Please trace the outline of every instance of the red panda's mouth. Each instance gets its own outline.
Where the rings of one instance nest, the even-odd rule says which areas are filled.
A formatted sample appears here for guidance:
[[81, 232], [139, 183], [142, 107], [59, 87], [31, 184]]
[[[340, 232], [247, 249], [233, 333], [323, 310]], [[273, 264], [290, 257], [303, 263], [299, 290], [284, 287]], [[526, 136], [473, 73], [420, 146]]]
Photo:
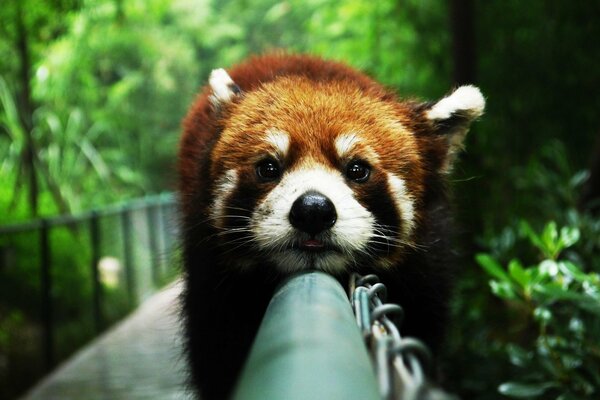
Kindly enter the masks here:
[[309, 239], [300, 243], [299, 247], [303, 250], [314, 251], [319, 251], [324, 249], [325, 248], [325, 244], [321, 241], [316, 239]]
[[313, 238], [301, 241], [294, 246], [297, 249], [303, 251], [316, 253], [328, 251], [338, 251], [340, 250], [330, 244], [323, 241], [316, 239]]

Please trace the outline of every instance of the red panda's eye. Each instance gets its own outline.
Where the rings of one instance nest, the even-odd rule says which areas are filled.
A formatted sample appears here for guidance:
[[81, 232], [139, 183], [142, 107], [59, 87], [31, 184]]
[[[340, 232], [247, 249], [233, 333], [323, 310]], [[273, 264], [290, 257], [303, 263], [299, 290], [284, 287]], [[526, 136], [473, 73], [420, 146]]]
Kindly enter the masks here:
[[370, 173], [370, 167], [366, 164], [362, 162], [358, 161], [354, 161], [349, 163], [346, 170], [346, 177], [351, 180], [361, 183], [366, 181], [369, 177]]
[[281, 174], [280, 168], [277, 162], [271, 159], [267, 159], [262, 161], [257, 165], [256, 170], [257, 176], [261, 179], [265, 181], [270, 181], [275, 180], [279, 178]]

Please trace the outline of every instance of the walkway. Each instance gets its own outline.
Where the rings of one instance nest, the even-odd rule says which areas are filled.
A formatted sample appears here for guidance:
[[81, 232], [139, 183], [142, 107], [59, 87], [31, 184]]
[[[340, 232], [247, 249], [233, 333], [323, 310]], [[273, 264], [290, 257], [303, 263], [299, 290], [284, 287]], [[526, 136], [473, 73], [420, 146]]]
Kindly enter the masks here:
[[177, 318], [178, 309], [177, 298], [181, 290], [181, 283], [177, 283], [160, 292], [144, 302], [133, 314], [98, 338], [67, 361], [38, 385], [21, 400], [85, 400], [188, 399], [194, 398], [185, 390], [185, 362], [181, 354], [181, 343]]

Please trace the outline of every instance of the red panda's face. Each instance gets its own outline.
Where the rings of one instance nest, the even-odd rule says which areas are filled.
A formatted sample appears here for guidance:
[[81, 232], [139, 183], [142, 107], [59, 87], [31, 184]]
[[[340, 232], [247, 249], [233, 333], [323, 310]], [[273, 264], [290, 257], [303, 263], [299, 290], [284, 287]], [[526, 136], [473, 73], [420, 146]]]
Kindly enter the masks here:
[[[203, 213], [217, 231], [212, 237], [217, 239], [222, 259], [243, 268], [260, 268], [264, 263], [275, 265], [280, 272], [315, 269], [336, 273], [361, 265], [385, 268], [396, 264], [409, 249], [422, 246], [417, 239], [431, 177], [440, 177], [446, 172], [468, 129], [469, 123], [483, 112], [484, 101], [477, 87], [465, 86], [434, 104], [399, 103], [380, 91], [368, 92], [359, 88], [349, 80], [316, 81], [296, 76], [280, 77], [242, 94], [225, 70], [215, 70], [211, 75], [209, 96], [216, 118], [215, 127], [219, 132], [208, 156], [208, 175], [202, 179], [209, 203]], [[183, 141], [192, 145], [182, 147], [183, 194], [200, 182], [186, 171], [193, 171], [194, 129]], [[192, 111], [188, 123], [194, 128], [196, 111]], [[185, 206], [188, 210], [196, 206], [188, 202]]]
[[344, 270], [365, 257], [384, 267], [403, 254], [403, 249], [413, 244], [412, 236], [418, 221], [418, 205], [422, 190], [424, 172], [417, 139], [402, 122], [401, 108], [364, 95], [351, 86], [339, 82], [318, 84], [299, 78], [286, 78], [278, 80], [248, 94], [225, 110], [223, 132], [212, 153], [211, 181], [215, 182], [210, 215], [222, 233], [223, 246], [234, 248], [243, 248], [258, 257], [265, 257], [284, 272], [312, 268], [333, 272]]

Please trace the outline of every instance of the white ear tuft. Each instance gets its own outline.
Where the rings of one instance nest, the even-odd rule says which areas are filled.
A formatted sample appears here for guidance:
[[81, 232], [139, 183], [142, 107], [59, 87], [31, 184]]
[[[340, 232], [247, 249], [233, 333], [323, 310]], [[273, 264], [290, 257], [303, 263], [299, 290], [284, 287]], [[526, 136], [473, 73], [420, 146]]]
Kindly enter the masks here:
[[448, 96], [440, 100], [430, 109], [426, 113], [427, 118], [431, 120], [444, 120], [456, 115], [464, 117], [470, 120], [474, 119], [482, 115], [485, 107], [485, 100], [478, 87], [470, 85], [460, 87]]
[[440, 172], [449, 173], [457, 155], [463, 149], [463, 142], [469, 129], [470, 125], [474, 120], [482, 115], [485, 107], [485, 100], [479, 89], [474, 86], [468, 85], [466, 86], [461, 86], [448, 96], [443, 98], [425, 111], [425, 117], [431, 121], [433, 132], [440, 137], [444, 137], [447, 145], [447, 154], [441, 165]]
[[224, 69], [220, 68], [212, 71], [209, 78], [209, 84], [212, 90], [212, 94], [210, 99], [214, 106], [218, 106], [223, 103], [229, 102], [236, 95], [240, 93], [240, 89], [239, 88]]

